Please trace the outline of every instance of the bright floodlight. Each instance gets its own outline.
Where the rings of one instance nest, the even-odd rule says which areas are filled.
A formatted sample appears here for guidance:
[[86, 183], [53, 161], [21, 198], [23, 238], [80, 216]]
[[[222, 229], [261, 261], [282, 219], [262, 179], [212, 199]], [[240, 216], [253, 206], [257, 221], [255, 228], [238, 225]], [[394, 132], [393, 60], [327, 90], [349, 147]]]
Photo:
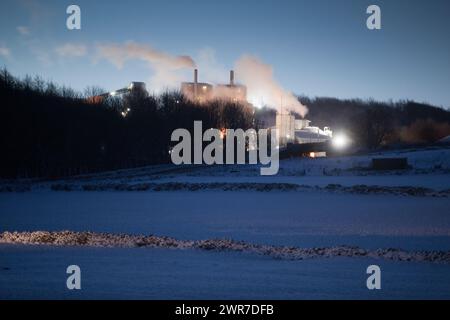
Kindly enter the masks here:
[[333, 146], [337, 149], [342, 149], [346, 147], [349, 143], [349, 141], [348, 137], [344, 134], [338, 134], [332, 138], [332, 142]]

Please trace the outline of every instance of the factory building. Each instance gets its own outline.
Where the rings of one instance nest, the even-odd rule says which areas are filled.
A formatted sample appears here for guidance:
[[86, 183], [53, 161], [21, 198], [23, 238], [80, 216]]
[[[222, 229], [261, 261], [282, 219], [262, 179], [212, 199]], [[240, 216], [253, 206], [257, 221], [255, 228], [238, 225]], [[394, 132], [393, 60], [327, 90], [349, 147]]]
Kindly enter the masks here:
[[213, 97], [213, 85], [206, 83], [198, 82], [198, 71], [196, 68], [194, 71], [194, 82], [183, 82], [181, 85], [181, 91], [184, 96], [189, 99], [197, 102], [202, 103], [212, 99]]
[[281, 145], [285, 145], [289, 143], [294, 143], [295, 141], [295, 117], [289, 113], [281, 113], [277, 112], [276, 116], [276, 120], [275, 124], [277, 129], [279, 130], [280, 144]]
[[322, 128], [310, 126], [311, 121], [304, 119], [295, 119], [295, 116], [290, 113], [286, 112], [287, 113], [277, 113], [276, 118], [276, 127], [279, 131], [280, 142], [280, 146], [285, 146], [290, 143], [302, 144], [313, 143], [319, 143], [328, 141], [332, 139], [332, 131], [327, 127]]
[[[125, 87], [114, 91], [101, 94], [89, 97], [85, 100], [89, 103], [95, 104], [99, 104], [103, 103], [105, 99], [113, 97], [114, 98], [122, 98], [126, 95], [137, 97], [148, 97], [148, 91], [146, 90], [146, 86], [144, 82], [131, 82], [128, 87]], [[123, 117], [127, 117], [131, 110], [129, 106], [120, 111], [120, 113]]]
[[146, 84], [143, 82], [131, 82], [128, 87], [125, 87], [114, 91], [101, 94], [94, 96], [88, 97], [87, 100], [90, 103], [99, 104], [103, 102], [105, 98], [112, 97], [119, 97], [124, 95], [125, 94], [130, 94], [144, 96], [148, 96], [148, 92], [146, 89]]
[[235, 83], [234, 78], [234, 70], [230, 71], [230, 80], [229, 84], [219, 84], [215, 86], [208, 83], [198, 82], [198, 71], [196, 68], [194, 71], [194, 82], [183, 82], [181, 85], [181, 91], [184, 96], [191, 100], [199, 103], [203, 103], [215, 99], [224, 100], [228, 100], [234, 102], [238, 102], [247, 103], [247, 89], [245, 86]]
[[232, 69], [230, 72], [230, 80], [229, 84], [220, 84], [215, 87], [214, 93], [214, 97], [218, 99], [227, 100], [234, 102], [247, 102], [247, 90], [246, 86], [242, 85], [236, 84], [234, 80], [234, 72]]

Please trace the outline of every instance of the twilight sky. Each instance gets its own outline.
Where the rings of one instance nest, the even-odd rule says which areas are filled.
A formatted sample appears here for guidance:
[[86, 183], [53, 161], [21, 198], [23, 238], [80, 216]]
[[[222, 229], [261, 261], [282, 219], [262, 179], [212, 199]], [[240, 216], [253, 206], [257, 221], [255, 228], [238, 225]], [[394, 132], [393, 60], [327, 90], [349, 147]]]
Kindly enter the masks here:
[[[109, 91], [126, 86], [131, 81], [146, 81], [150, 92], [161, 84], [156, 81], [170, 78], [172, 85], [191, 77], [191, 69], [176, 69], [176, 76], [166, 75], [156, 63], [141, 58], [141, 54], [124, 57], [107, 55], [98, 48], [124, 47], [127, 43], [153, 48], [159, 54], [172, 56], [187, 55], [192, 57], [200, 69], [200, 80], [209, 82], [228, 81], [228, 71], [242, 55], [253, 55], [272, 67], [275, 78], [284, 88], [295, 93], [313, 96], [333, 96], [343, 98], [412, 99], [450, 107], [450, 0], [392, 0], [388, 1], [370, 0], [277, 0], [130, 0], [126, 1], [88, 0], [0, 0], [0, 65], [5, 66], [15, 75], [36, 74], [81, 91], [88, 85], [98, 85]], [[382, 30], [372, 31], [366, 28], [366, 8], [371, 4], [380, 5], [382, 12]], [[70, 31], [66, 27], [66, 7], [74, 3], [81, 7], [82, 29]]]

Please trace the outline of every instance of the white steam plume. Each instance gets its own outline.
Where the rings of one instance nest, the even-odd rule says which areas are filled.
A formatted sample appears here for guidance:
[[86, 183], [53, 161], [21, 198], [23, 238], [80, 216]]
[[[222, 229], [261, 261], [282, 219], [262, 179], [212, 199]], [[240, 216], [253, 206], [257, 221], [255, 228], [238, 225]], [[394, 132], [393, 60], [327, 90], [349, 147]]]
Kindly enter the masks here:
[[[184, 70], [196, 68], [196, 64], [190, 56], [174, 56], [155, 49], [147, 45], [130, 42], [122, 44], [105, 44], [97, 45], [97, 58], [106, 59], [120, 69], [130, 60], [141, 60], [147, 62], [153, 71], [153, 75], [149, 82], [149, 89], [155, 92], [173, 88], [178, 89], [181, 82], [186, 80]], [[248, 55], [244, 55], [235, 62], [236, 79], [241, 83], [247, 86], [248, 100], [256, 106], [266, 105], [283, 112], [294, 112], [304, 117], [308, 111], [307, 107], [301, 104], [295, 95], [281, 87], [278, 82], [274, 79], [272, 67], [256, 57]], [[200, 51], [198, 60], [203, 81], [220, 83], [228, 74], [224, 67], [217, 63], [214, 50], [209, 47]]]
[[303, 117], [307, 114], [308, 110], [306, 106], [302, 105], [294, 94], [282, 88], [273, 77], [273, 71], [271, 66], [262, 62], [261, 60], [253, 56], [245, 55], [238, 59], [235, 65], [236, 74], [240, 81], [247, 86], [248, 97], [250, 102], [258, 106], [266, 105], [275, 108], [280, 111], [280, 106], [282, 106], [282, 112], [293, 112], [297, 113]]
[[155, 49], [149, 46], [132, 42], [128, 42], [124, 44], [105, 44], [97, 45], [97, 58], [102, 58], [108, 60], [118, 68], [121, 69], [128, 60], [140, 60], [148, 62], [150, 68], [154, 69], [154, 74], [150, 81], [149, 86], [152, 90], [159, 91], [163, 89], [176, 87], [175, 84], [181, 81], [178, 71], [188, 68], [193, 69], [195, 66], [195, 62], [190, 56], [174, 56], [164, 52]]

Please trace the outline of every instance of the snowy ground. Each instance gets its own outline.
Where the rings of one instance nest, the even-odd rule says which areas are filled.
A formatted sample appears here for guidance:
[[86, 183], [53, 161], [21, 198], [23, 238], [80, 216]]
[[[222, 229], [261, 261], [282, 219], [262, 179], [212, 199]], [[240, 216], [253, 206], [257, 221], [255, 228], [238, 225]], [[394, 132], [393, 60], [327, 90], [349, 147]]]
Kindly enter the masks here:
[[[113, 171], [100, 174], [85, 175], [73, 178], [54, 181], [39, 181], [22, 180], [18, 182], [0, 181], [0, 191], [14, 190], [19, 191], [30, 190], [44, 190], [60, 186], [81, 187], [85, 185], [96, 185], [115, 184], [136, 185], [146, 183], [152, 183], [161, 184], [174, 182], [203, 183], [289, 183], [303, 185], [324, 187], [329, 184], [340, 184], [344, 186], [360, 185], [401, 186], [423, 187], [438, 190], [445, 190], [450, 189], [450, 146], [449, 148], [434, 148], [422, 150], [412, 150], [392, 151], [361, 156], [309, 159], [309, 158], [281, 160], [279, 173], [275, 176], [260, 176], [260, 167], [255, 165], [189, 166], [159, 165], [134, 169]], [[379, 157], [407, 157], [410, 169], [406, 170], [383, 172], [370, 170], [371, 159]]]
[[[432, 149], [424, 151], [404, 151], [393, 154], [408, 157], [411, 169], [399, 172], [373, 172], [367, 169], [371, 156], [303, 160], [293, 159], [282, 161], [280, 175], [273, 177], [260, 177], [258, 167], [185, 167], [159, 166], [113, 172], [57, 181], [5, 181], [0, 184], [0, 190], [30, 190], [23, 192], [0, 192], [0, 231], [70, 230], [167, 236], [182, 240], [231, 239], [255, 244], [304, 248], [356, 246], [369, 250], [392, 248], [410, 251], [433, 250], [450, 251], [450, 198], [445, 192], [438, 197], [431, 193], [414, 193], [403, 195], [393, 192], [376, 192], [370, 187], [367, 192], [356, 192], [352, 189], [331, 189], [326, 187], [332, 184], [347, 186], [365, 185], [388, 190], [393, 187], [426, 188], [439, 193], [450, 189], [450, 149]], [[321, 258], [296, 261], [243, 252], [187, 250], [156, 248], [109, 248], [36, 246], [13, 244], [0, 244], [0, 299], [33, 298], [177, 298], [197, 299], [316, 298], [439, 298], [450, 299], [450, 264], [423, 262], [399, 262], [364, 257], [346, 258]], [[134, 191], [84, 191], [107, 185], [138, 185], [143, 183], [168, 184], [205, 184], [206, 188]], [[82, 269], [83, 289], [79, 292], [68, 291], [65, 287], [65, 268], [70, 264], [78, 264]], [[382, 269], [382, 291], [376, 292], [365, 289], [366, 269], [369, 264], [378, 264]], [[235, 190], [229, 185], [250, 184], [289, 184], [314, 187], [297, 189], [271, 188], [260, 191], [254, 188]], [[211, 188], [211, 183], [225, 183], [225, 188]]]
[[[336, 299], [390, 299], [394, 298], [415, 299], [450, 299], [450, 274], [448, 266], [438, 264], [393, 262], [370, 259], [337, 258], [331, 259], [296, 261], [276, 260], [265, 257], [235, 253], [169, 250], [171, 249], [61, 248], [18, 246], [3, 246], [1, 250], [0, 275], [0, 299], [40, 299], [47, 298], [70, 299], [204, 299]], [[65, 267], [76, 262], [82, 270], [81, 291], [68, 291], [65, 286]], [[365, 270], [369, 264], [378, 264], [382, 270], [382, 289], [378, 291], [368, 291], [365, 286], [366, 277]], [[7, 266], [8, 270], [1, 269]]]

